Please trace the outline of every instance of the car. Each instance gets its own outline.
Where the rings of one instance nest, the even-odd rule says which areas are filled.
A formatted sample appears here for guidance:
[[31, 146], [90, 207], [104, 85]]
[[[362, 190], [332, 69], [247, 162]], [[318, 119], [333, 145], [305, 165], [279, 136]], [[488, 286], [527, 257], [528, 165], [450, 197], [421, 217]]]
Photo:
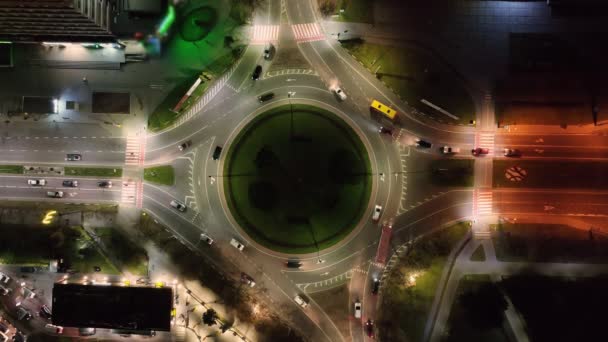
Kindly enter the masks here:
[[504, 148], [504, 156], [507, 157], [517, 157], [521, 156], [521, 151], [517, 149]]
[[39, 313], [40, 316], [47, 319], [51, 319], [52, 317], [52, 313], [51, 309], [47, 306], [46, 305], [42, 305], [40, 310]]
[[101, 272], [101, 267], [97, 266], [93, 266], [94, 273], [95, 272]]
[[8, 295], [11, 290], [11, 289], [4, 286], [0, 285], [0, 295], [4, 296]]
[[261, 65], [257, 65], [254, 70], [252, 74], [252, 80], [257, 80], [259, 79], [262, 72], [262, 67]]
[[299, 295], [297, 295], [294, 297], [294, 301], [303, 308], [306, 308], [309, 304], [304, 298]]
[[258, 97], [258, 101], [261, 103], [268, 101], [274, 98], [275, 96], [276, 95], [272, 92], [268, 92], [268, 93], [263, 94], [259, 96]]
[[52, 324], [46, 324], [45, 327], [46, 330], [52, 333], [58, 334], [62, 334], [63, 332], [63, 327], [54, 325]]
[[112, 186], [112, 181], [106, 180], [107, 181], [102, 181], [98, 182], [98, 186], [102, 188], [111, 188]]
[[20, 267], [20, 272], [23, 273], [36, 273], [37, 269], [35, 267], [29, 266], [22, 266], [24, 267]]
[[183, 151], [192, 145], [192, 141], [191, 140], [187, 140], [189, 141], [184, 142], [178, 146], [179, 151]]
[[392, 135], [393, 134], [393, 130], [390, 128], [385, 127], [381, 126], [379, 129], [379, 133], [382, 134]]
[[365, 330], [368, 337], [373, 338], [374, 336], [374, 322], [370, 319], [368, 319], [365, 324]]
[[354, 304], [354, 314], [355, 318], [361, 318], [362, 309], [361, 302], [357, 301]]
[[32, 317], [31, 313], [29, 311], [22, 307], [19, 307], [17, 311], [17, 316], [18, 320], [30, 320]]
[[68, 161], [80, 161], [82, 160], [82, 156], [79, 154], [67, 154], [66, 159]]
[[449, 146], [443, 146], [441, 150], [442, 153], [445, 154], [453, 154], [460, 153], [460, 148], [457, 148]]
[[416, 141], [416, 145], [417, 147], [426, 148], [430, 148], [432, 147], [432, 143], [425, 140], [423, 140], [419, 138], [417, 138]]
[[0, 323], [0, 332], [5, 333], [10, 329], [4, 324]]
[[254, 287], [256, 284], [253, 278], [250, 276], [243, 272], [241, 274], [241, 282], [246, 284], [250, 286], [250, 287]]
[[24, 342], [26, 341], [26, 337], [21, 331], [17, 331], [13, 336], [12, 340], [15, 342]]
[[340, 100], [342, 101], [346, 100], [347, 97], [343, 90], [339, 87], [337, 87], [333, 89], [333, 91]]
[[5, 342], [9, 340], [8, 336], [3, 332], [0, 332], [0, 342]]
[[378, 294], [380, 285], [380, 282], [378, 278], [373, 278], [372, 291], [371, 291], [374, 295]]
[[231, 245], [236, 248], [240, 251], [244, 251], [243, 250], [245, 246], [237, 240], [233, 238], [232, 238], [230, 242], [230, 246]]
[[206, 234], [201, 232], [200, 239], [205, 242], [209, 245], [212, 245], [214, 241], [213, 239]]
[[96, 328], [78, 328], [80, 336], [90, 336], [95, 335], [96, 331]]
[[47, 192], [47, 197], [56, 198], [62, 198], [64, 196], [64, 192], [62, 191], [51, 191]]
[[181, 212], [185, 212], [187, 209], [187, 207], [182, 203], [176, 200], [172, 200], [170, 203], [170, 205], [176, 209]]
[[0, 273], [0, 282], [5, 284], [9, 282], [10, 281], [10, 277], [5, 274], [1, 272]]
[[64, 180], [62, 183], [63, 186], [66, 187], [77, 187], [78, 185], [78, 181], [76, 180]]
[[268, 60], [272, 59], [273, 55], [274, 47], [272, 43], [267, 43], [264, 49], [264, 54], [263, 52], [264, 59]]
[[382, 206], [378, 205], [375, 205], [373, 212], [372, 219], [374, 221], [378, 221], [380, 217], [382, 210]]
[[303, 265], [302, 264], [300, 261], [296, 260], [288, 260], [286, 264], [287, 267], [290, 268], [299, 268]]
[[213, 157], [212, 155], [213, 160], [218, 160], [220, 157], [222, 151], [222, 147], [218, 146], [216, 146], [215, 150], [214, 148]]
[[489, 149], [488, 148], [484, 148], [478, 147], [479, 148], [472, 149], [471, 152], [474, 156], [486, 155], [489, 153]]
[[44, 179], [29, 179], [28, 182], [29, 185], [34, 186], [42, 186], [46, 185], [46, 180]]

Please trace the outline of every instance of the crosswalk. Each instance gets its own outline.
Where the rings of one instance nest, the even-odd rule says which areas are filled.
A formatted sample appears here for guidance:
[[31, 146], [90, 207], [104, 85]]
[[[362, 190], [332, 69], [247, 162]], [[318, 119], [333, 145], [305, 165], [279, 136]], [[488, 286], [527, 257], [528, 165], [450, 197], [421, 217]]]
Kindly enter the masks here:
[[135, 135], [127, 136], [126, 142], [125, 161], [125, 165], [138, 166], [143, 166], [145, 155], [145, 149], [146, 139], [145, 134]]
[[279, 29], [280, 25], [254, 25], [251, 30], [251, 39], [250, 44], [255, 45], [262, 45], [268, 42], [274, 42], [278, 41], [279, 35]]
[[495, 137], [494, 133], [485, 132], [481, 132], [476, 134], [475, 141], [475, 145], [476, 147], [485, 148], [489, 149], [489, 155], [495, 154], [494, 153]]
[[123, 179], [122, 183], [121, 202], [121, 203], [126, 204], [134, 205], [136, 202], [137, 184], [135, 181]]
[[475, 192], [474, 209], [475, 211], [474, 215], [478, 217], [481, 216], [485, 216], [492, 215], [493, 210], [492, 205], [493, 207], [492, 197], [493, 195], [491, 190], [476, 190]]
[[323, 40], [327, 37], [322, 33], [321, 28], [319, 24], [315, 22], [315, 23], [298, 24], [292, 25], [292, 29], [297, 42], [306, 42]]

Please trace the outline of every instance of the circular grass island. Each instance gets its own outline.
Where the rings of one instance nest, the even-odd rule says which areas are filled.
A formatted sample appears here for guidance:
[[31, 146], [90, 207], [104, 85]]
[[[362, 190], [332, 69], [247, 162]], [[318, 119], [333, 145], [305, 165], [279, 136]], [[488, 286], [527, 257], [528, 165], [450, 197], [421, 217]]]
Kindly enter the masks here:
[[332, 246], [348, 235], [358, 224], [366, 210], [371, 192], [371, 166], [365, 146], [351, 127], [333, 113], [313, 106], [294, 105], [277, 107], [257, 116], [241, 130], [229, 148], [223, 170], [224, 195], [230, 211], [235, 220], [246, 233], [258, 243], [275, 251], [293, 254], [311, 253]]

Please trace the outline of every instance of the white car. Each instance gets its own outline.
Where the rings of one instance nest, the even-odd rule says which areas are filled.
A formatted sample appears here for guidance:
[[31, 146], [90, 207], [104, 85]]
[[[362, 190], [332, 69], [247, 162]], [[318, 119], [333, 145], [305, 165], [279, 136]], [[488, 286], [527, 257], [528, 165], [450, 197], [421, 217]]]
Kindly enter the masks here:
[[0, 282], [5, 283], [5, 284], [9, 282], [10, 281], [10, 277], [5, 274], [1, 272], [0, 273]]
[[354, 303], [354, 314], [355, 318], [361, 319], [362, 310], [361, 303], [358, 301]]
[[338, 97], [341, 101], [347, 100], [346, 99], [347, 97], [343, 90], [339, 87], [336, 87], [333, 91]]
[[445, 154], [453, 154], [460, 153], [460, 148], [458, 148], [447, 146], [443, 146], [442, 149], [442, 153]]
[[372, 217], [373, 222], [374, 221], [378, 221], [380, 217], [382, 210], [382, 206], [378, 205], [375, 205]]
[[231, 245], [236, 248], [240, 251], [244, 251], [243, 250], [245, 246], [235, 239], [233, 237], [230, 242]]
[[206, 234], [201, 232], [200, 239], [205, 242], [209, 245], [213, 244], [214, 240]]
[[58, 334], [62, 334], [63, 332], [63, 327], [54, 325], [52, 324], [47, 324], [46, 323], [45, 328], [48, 332]]
[[29, 179], [28, 181], [28, 185], [37, 186], [42, 186], [46, 185], [46, 180], [44, 179]]
[[301, 297], [298, 295], [297, 294], [294, 298], [294, 301], [303, 308], [305, 308], [309, 305], [307, 301], [306, 301]]
[[176, 209], [181, 212], [185, 212], [187, 208], [183, 203], [179, 202], [176, 200], [172, 200], [170, 203], [170, 205]]
[[8, 294], [11, 290], [10, 289], [5, 287], [1, 285], [0, 286], [0, 295], [4, 296]]

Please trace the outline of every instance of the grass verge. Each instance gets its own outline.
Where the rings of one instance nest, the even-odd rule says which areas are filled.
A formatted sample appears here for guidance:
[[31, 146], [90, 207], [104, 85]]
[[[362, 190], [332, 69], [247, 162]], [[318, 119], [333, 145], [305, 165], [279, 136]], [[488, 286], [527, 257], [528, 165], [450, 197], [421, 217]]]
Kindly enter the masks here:
[[162, 165], [164, 166], [159, 166], [147, 168], [144, 169], [144, 180], [154, 183], [163, 185], [167, 185], [169, 186], [174, 185], [175, 180], [174, 177], [174, 170], [173, 166], [169, 165]]
[[146, 276], [148, 273], [148, 259], [146, 251], [141, 247], [134, 243], [123, 233], [119, 229], [113, 228], [95, 228], [94, 230], [96, 235], [100, 238], [102, 247], [107, 253], [112, 258], [120, 265], [122, 269], [136, 275]]
[[[431, 53], [415, 47], [405, 48], [373, 44], [354, 40], [352, 41], [343, 41], [342, 46], [346, 49], [372, 73], [411, 106], [441, 122], [456, 124], [469, 124], [471, 120], [475, 120], [475, 106], [472, 98], [464, 86], [462, 81], [453, 70], [436, 59]], [[460, 118], [456, 120], [421, 102], [423, 99]]]
[[[533, 160], [493, 160], [493, 187], [548, 188], [604, 189], [608, 188], [608, 177], [604, 176], [608, 173], [608, 163], [604, 162], [545, 161]], [[521, 181], [514, 181], [509, 179], [507, 175], [512, 173], [515, 167], [525, 170], [526, 174]]]
[[123, 172], [122, 168], [106, 168], [84, 167], [65, 167], [65, 176], [102, 177], [122, 177], [122, 172]]
[[468, 222], [462, 222], [433, 233], [418, 240], [399, 261], [386, 278], [382, 286], [381, 308], [378, 323], [379, 335], [380, 340], [395, 341], [422, 341], [424, 329], [444, 266], [451, 251], [470, 229]]
[[472, 254], [470, 258], [471, 261], [477, 261], [482, 262], [486, 260], [485, 252], [483, 246], [484, 245], [479, 245], [476, 249]]
[[[321, 306], [323, 310], [332, 320], [338, 329], [344, 336], [348, 336], [350, 333], [349, 322], [349, 318], [353, 318], [352, 313], [354, 303], [349, 302], [349, 292], [348, 285], [345, 284], [340, 286], [326, 290], [308, 294], [308, 296]], [[357, 298], [352, 298], [353, 302]]]
[[21, 165], [0, 165], [0, 174], [23, 174], [24, 171], [24, 167]]

